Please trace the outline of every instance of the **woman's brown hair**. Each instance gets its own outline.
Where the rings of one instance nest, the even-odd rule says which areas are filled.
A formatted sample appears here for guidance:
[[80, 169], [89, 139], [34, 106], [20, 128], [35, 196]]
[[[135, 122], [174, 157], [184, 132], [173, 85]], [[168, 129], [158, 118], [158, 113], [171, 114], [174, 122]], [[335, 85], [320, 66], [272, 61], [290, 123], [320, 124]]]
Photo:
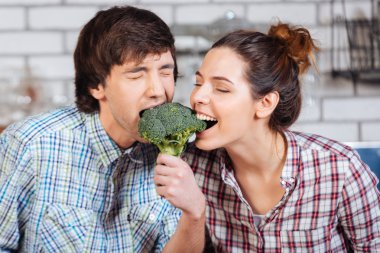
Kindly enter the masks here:
[[89, 88], [95, 88], [99, 85], [105, 85], [105, 80], [114, 65], [120, 65], [128, 61], [134, 61], [138, 63], [144, 59], [148, 54], [158, 54], [170, 51], [175, 63], [174, 74], [175, 81], [178, 76], [174, 42], [174, 38], [169, 28], [165, 22], [155, 14], [147, 10], [137, 8], [130, 6], [124, 6], [122, 7], [113, 7], [107, 10], [99, 11], [83, 28], [79, 36], [76, 48], [74, 54], [76, 97], [76, 103], [79, 110], [86, 113], [91, 113], [99, 110], [99, 103], [89, 92]]
[[251, 84], [251, 90], [254, 98], [260, 98], [271, 92], [277, 91], [280, 97], [278, 105], [272, 114], [269, 123], [271, 129], [282, 132], [292, 125], [297, 119], [300, 113], [302, 100], [299, 77], [308, 70], [310, 66], [315, 64], [314, 52], [318, 51], [318, 47], [316, 46], [307, 29], [300, 27], [294, 27], [287, 24], [280, 23], [270, 27], [268, 34], [246, 30], [240, 30], [232, 32], [226, 35], [213, 44], [212, 48], [227, 47], [231, 49], [239, 55], [246, 63], [245, 75], [247, 79]]

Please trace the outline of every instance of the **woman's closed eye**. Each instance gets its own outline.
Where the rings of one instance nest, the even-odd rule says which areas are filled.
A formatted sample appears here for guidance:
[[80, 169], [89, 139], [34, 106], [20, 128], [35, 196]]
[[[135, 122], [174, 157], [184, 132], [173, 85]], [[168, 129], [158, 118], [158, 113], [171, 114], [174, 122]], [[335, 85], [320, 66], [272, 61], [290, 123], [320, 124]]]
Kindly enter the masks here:
[[218, 88], [215, 90], [222, 93], [229, 93], [230, 91], [226, 89]]
[[229, 93], [231, 90], [231, 88], [224, 84], [218, 84], [218, 83], [214, 85], [214, 90], [218, 92], [225, 93]]

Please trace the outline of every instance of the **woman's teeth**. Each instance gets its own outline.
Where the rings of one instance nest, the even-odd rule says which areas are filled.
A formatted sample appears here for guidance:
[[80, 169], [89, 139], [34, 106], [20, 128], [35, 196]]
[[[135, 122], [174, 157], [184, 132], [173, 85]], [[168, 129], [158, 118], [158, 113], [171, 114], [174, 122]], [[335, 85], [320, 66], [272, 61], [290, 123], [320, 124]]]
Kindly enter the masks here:
[[217, 119], [209, 116], [207, 115], [197, 113], [196, 116], [198, 119], [206, 121], [217, 121]]

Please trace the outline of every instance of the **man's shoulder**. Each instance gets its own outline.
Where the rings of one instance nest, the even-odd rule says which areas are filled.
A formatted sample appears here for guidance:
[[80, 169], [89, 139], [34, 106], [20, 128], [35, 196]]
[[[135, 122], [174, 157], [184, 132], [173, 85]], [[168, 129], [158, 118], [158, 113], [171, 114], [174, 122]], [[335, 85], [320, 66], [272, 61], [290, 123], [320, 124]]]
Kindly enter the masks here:
[[70, 131], [81, 126], [83, 123], [83, 119], [81, 114], [75, 106], [68, 106], [66, 107], [58, 108], [50, 111], [29, 117], [21, 121], [15, 123], [10, 126], [5, 130], [3, 134], [22, 140], [25, 142], [51, 134], [67, 130]]

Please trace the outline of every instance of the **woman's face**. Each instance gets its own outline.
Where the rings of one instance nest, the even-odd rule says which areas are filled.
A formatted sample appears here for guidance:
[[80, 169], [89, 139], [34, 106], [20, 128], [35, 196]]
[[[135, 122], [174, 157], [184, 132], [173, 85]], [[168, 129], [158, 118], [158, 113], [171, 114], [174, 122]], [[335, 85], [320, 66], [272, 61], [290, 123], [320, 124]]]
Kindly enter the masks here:
[[255, 127], [254, 121], [257, 104], [257, 100], [254, 100], [251, 94], [250, 85], [244, 76], [244, 72], [246, 64], [235, 52], [226, 47], [211, 49], [206, 55], [199, 69], [196, 73], [196, 83], [190, 98], [191, 107], [197, 112], [198, 117], [205, 120], [216, 121], [215, 125], [202, 132], [197, 134], [196, 144], [198, 148], [209, 150], [222, 147], [227, 148], [248, 139], [252, 137]]

